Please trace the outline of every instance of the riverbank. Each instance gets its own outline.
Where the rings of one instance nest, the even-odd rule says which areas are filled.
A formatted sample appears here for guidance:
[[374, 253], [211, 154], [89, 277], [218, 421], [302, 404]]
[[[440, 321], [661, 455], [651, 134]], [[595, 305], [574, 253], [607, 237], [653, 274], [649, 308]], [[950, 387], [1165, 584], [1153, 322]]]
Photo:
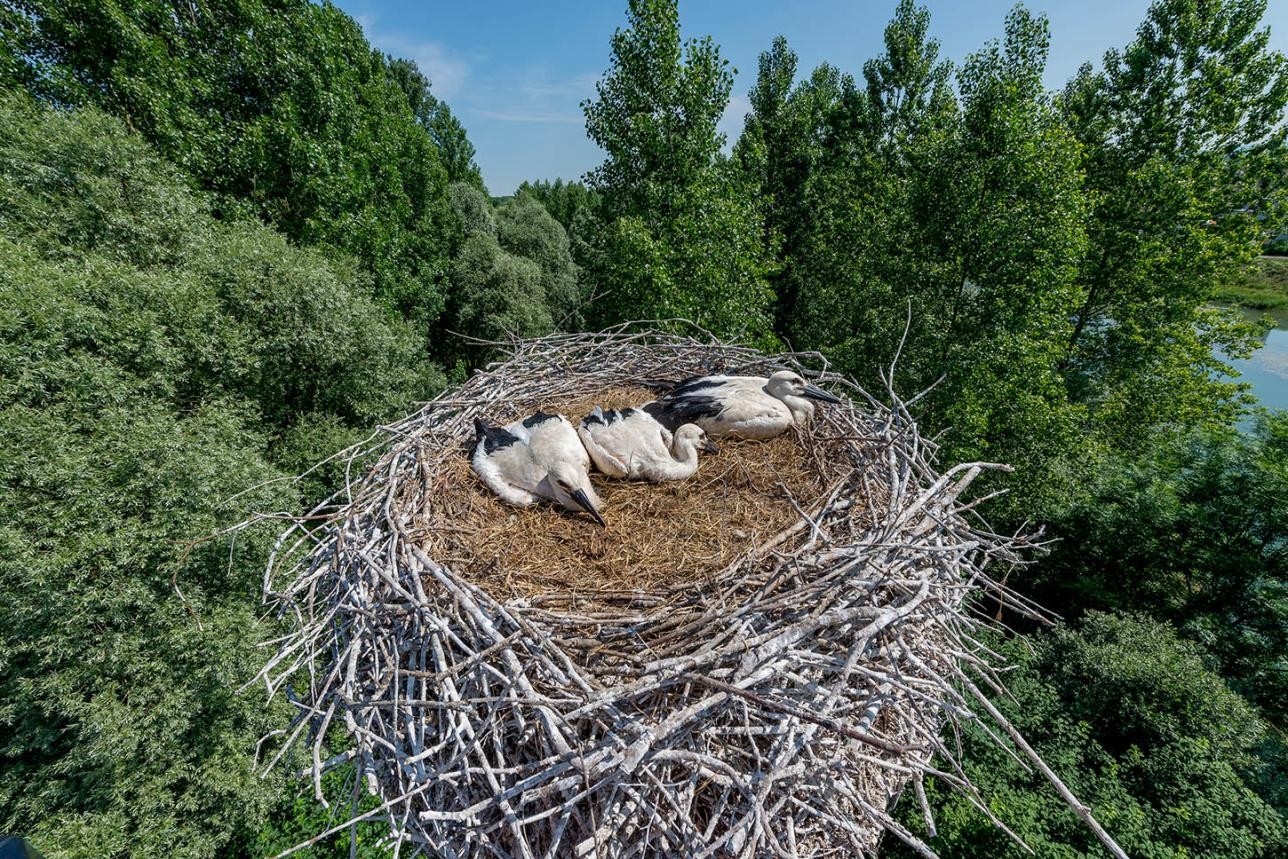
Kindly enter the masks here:
[[1255, 268], [1242, 281], [1232, 284], [1221, 290], [1213, 297], [1216, 302], [1260, 310], [1288, 310], [1288, 256], [1261, 256], [1255, 262]]

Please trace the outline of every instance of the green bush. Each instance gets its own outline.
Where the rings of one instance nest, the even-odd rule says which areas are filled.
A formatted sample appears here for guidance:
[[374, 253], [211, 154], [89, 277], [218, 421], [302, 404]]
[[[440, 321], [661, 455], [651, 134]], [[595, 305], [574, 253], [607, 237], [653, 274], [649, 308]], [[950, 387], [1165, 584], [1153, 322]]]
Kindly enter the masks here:
[[1254, 432], [1188, 433], [1175, 440], [1158, 439], [1151, 455], [1135, 459], [1113, 457], [1101, 462], [1095, 482], [1051, 524], [1054, 535], [1061, 538], [1026, 586], [1038, 599], [1071, 615], [1089, 608], [1144, 612], [1174, 625], [1181, 635], [1205, 647], [1233, 688], [1263, 709], [1268, 719], [1281, 724], [1288, 713], [1288, 682], [1282, 666], [1288, 646], [1288, 558], [1284, 546], [1288, 524], [1288, 417], [1276, 415], [1264, 418]]
[[[418, 336], [370, 298], [367, 280], [350, 264], [291, 246], [266, 226], [214, 220], [205, 201], [120, 122], [93, 110], [62, 112], [7, 94], [0, 103], [0, 533], [0, 829], [27, 834], [50, 856], [206, 856], [242, 854], [257, 836], [281, 786], [251, 774], [254, 741], [286, 716], [253, 693], [235, 695], [262, 657], [254, 643], [273, 632], [258, 616], [260, 573], [272, 527], [242, 533], [232, 557], [227, 540], [199, 541], [253, 511], [297, 510], [300, 492], [273, 462], [295, 469], [432, 392], [440, 377], [417, 348]], [[319, 481], [305, 488], [314, 498], [326, 489]]]
[[[1254, 792], [1259, 766], [1255, 751], [1265, 732], [1255, 711], [1204, 664], [1202, 650], [1178, 639], [1167, 625], [1139, 617], [1092, 613], [1080, 629], [1063, 628], [1037, 637], [1032, 651], [1015, 641], [999, 645], [1018, 668], [1006, 678], [1013, 697], [994, 701], [1132, 857], [1204, 856], [1249, 859], [1279, 855], [1288, 844], [1288, 831], [1281, 816]], [[1027, 775], [973, 726], [965, 732], [966, 772], [995, 814], [1022, 837], [1039, 857], [1084, 857], [1109, 855], [1036, 772]], [[1028, 856], [965, 800], [934, 781], [927, 789], [935, 806], [938, 836], [928, 842], [944, 858]], [[900, 814], [914, 830], [923, 830], [915, 801], [901, 801]], [[887, 836], [891, 856], [912, 855]]]

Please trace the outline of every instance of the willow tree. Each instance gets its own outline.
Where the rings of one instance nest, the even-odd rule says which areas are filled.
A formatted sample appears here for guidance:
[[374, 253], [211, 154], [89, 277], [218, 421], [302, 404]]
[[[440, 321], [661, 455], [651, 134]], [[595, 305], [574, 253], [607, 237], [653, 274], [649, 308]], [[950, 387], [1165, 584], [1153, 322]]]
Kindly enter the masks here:
[[235, 694], [257, 654], [255, 642], [273, 634], [259, 613], [259, 568], [271, 547], [272, 533], [251, 530], [230, 557], [228, 543], [203, 539], [253, 510], [291, 510], [301, 503], [300, 483], [282, 478], [365, 436], [370, 425], [404, 412], [442, 384], [413, 329], [369, 296], [369, 283], [353, 261], [299, 247], [255, 220], [212, 217], [209, 199], [121, 122], [96, 109], [58, 110], [0, 93], [0, 460], [0, 831], [25, 833], [51, 856], [206, 858], [245, 854], [280, 786], [252, 772], [256, 740], [288, 714], [267, 710], [255, 696]]
[[1221, 381], [1216, 351], [1239, 352], [1252, 348], [1251, 332], [1206, 306], [1216, 288], [1248, 266], [1265, 238], [1283, 228], [1284, 170], [1265, 169], [1269, 160], [1282, 157], [1285, 137], [1283, 114], [1288, 101], [1288, 60], [1268, 47], [1269, 30], [1261, 26], [1266, 0], [1157, 0], [1129, 46], [1106, 53], [1101, 71], [1085, 65], [1062, 93], [1063, 110], [1082, 147], [1089, 195], [1095, 204], [1088, 223], [1089, 245], [1079, 260], [1079, 278], [1086, 290], [1062, 363], [1075, 396], [1092, 404], [1098, 427], [1117, 444], [1131, 449], [1146, 440], [1142, 427], [1228, 422], [1235, 409], [1232, 386]]

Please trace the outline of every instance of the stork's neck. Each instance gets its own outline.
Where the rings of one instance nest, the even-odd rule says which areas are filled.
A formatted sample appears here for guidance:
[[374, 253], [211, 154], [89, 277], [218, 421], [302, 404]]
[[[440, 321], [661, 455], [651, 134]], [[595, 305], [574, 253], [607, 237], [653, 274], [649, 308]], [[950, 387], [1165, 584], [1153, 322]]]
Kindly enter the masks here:
[[813, 417], [815, 409], [813, 402], [806, 398], [789, 395], [781, 397], [782, 402], [786, 405], [791, 413], [793, 423], [798, 426], [802, 426], [808, 423]]
[[682, 464], [693, 464], [695, 467], [698, 459], [698, 453], [695, 443], [690, 439], [686, 439], [682, 440], [678, 438], [672, 443], [672, 455], [676, 462]]
[[694, 443], [690, 440], [677, 440], [672, 443], [672, 461], [660, 464], [659, 471], [666, 479], [683, 479], [696, 472], [698, 465], [698, 452]]

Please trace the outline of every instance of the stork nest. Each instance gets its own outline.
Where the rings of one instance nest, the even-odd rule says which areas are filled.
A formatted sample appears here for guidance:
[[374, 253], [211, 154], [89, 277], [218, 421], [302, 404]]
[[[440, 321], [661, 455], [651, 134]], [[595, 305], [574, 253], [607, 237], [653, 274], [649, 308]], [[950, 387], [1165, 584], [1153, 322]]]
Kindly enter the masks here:
[[[689, 479], [653, 485], [592, 476], [609, 525], [603, 529], [587, 517], [546, 506], [518, 509], [499, 501], [472, 473], [468, 459], [458, 447], [429, 466], [432, 476], [421, 485], [409, 488], [399, 504], [419, 512], [408, 534], [426, 551], [499, 599], [562, 592], [590, 593], [627, 588], [642, 590], [700, 582], [744, 558], [750, 548], [761, 547], [802, 520], [798, 511], [826, 493], [829, 483], [845, 479], [851, 468], [843, 455], [833, 460], [838, 442], [810, 433], [792, 433], [765, 442], [722, 440], [720, 454], [703, 456], [698, 473]], [[617, 408], [647, 403], [656, 393], [644, 388], [611, 388], [571, 399], [547, 396], [523, 402], [508, 402], [486, 419], [504, 423], [537, 410], [564, 413], [575, 423], [596, 405]], [[424, 491], [433, 504], [409, 496]]]
[[[557, 857], [873, 855], [884, 831], [933, 856], [927, 845], [888, 814], [891, 802], [910, 784], [930, 833], [935, 830], [922, 782], [932, 776], [959, 790], [1000, 827], [940, 735], [943, 725], [978, 718], [1008, 751], [1040, 771], [1117, 856], [1121, 851], [980, 690], [1001, 685], [974, 635], [973, 597], [981, 593], [1030, 615], [1042, 615], [988, 576], [988, 566], [1025, 564], [1034, 543], [988, 530], [962, 495], [989, 462], [934, 469], [935, 450], [891, 388], [881, 404], [812, 353], [768, 356], [709, 337], [637, 332], [626, 326], [597, 335], [563, 335], [512, 344], [514, 353], [344, 456], [376, 463], [325, 506], [291, 523], [265, 575], [265, 593], [292, 625], [259, 675], [270, 695], [286, 695], [299, 712], [294, 724], [266, 739], [279, 745], [266, 767], [303, 746], [318, 799], [324, 801], [323, 772], [351, 765], [354, 814], [322, 837], [374, 816], [386, 817], [396, 853], [435, 856]], [[639, 382], [713, 372], [763, 375], [788, 367], [851, 398], [821, 410], [813, 425], [768, 443], [728, 442], [687, 481], [659, 486], [600, 481], [608, 529], [544, 506], [516, 511], [489, 496], [470, 473], [466, 453], [475, 416], [507, 422], [540, 407], [578, 417], [596, 404], [616, 407], [649, 399]], [[378, 799], [366, 813], [356, 812], [359, 783]]]

